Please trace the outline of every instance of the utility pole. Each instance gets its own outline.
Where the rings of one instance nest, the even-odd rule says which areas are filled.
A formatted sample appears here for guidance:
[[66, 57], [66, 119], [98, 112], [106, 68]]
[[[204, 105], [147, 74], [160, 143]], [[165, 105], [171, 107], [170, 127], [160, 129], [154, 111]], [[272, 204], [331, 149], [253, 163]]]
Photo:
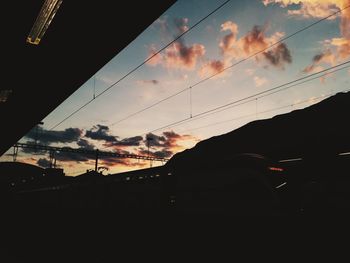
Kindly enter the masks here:
[[[150, 155], [150, 141], [154, 139], [150, 137], [146, 137], [148, 150], [148, 157], [152, 157]], [[152, 166], [152, 161], [150, 158], [150, 169]]]
[[43, 122], [39, 122], [36, 126], [35, 135], [35, 146], [37, 143], [38, 139], [39, 125], [43, 125], [44, 123]]
[[98, 172], [98, 165], [99, 151], [100, 150], [96, 149], [95, 162], [95, 172]]
[[18, 146], [15, 145], [13, 148], [14, 152], [13, 150], [13, 162], [16, 162], [18, 153]]

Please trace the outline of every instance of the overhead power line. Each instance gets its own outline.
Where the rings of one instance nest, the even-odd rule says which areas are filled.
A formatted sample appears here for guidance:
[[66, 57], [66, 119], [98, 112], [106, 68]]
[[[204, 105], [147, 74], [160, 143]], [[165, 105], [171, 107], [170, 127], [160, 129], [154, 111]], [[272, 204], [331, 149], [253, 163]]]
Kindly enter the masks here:
[[321, 19], [314, 22], [307, 26], [300, 29], [289, 35], [262, 49], [250, 55], [245, 58], [238, 61], [209, 76], [195, 83], [189, 87], [187, 87], [167, 97], [166, 97], [159, 101], [129, 115], [113, 123], [109, 126], [113, 126], [122, 122], [141, 113], [150, 109], [158, 105], [191, 89], [211, 79], [227, 70], [232, 68], [254, 57], [279, 44], [312, 27], [328, 19], [329, 18], [338, 14], [350, 7], [348, 6], [335, 12]]
[[[299, 78], [277, 86], [255, 94], [245, 97], [217, 107], [211, 109], [197, 114], [192, 116], [169, 124], [159, 128], [155, 129], [144, 134], [152, 133], [172, 127], [182, 124], [185, 122], [193, 121], [201, 117], [218, 111], [219, 110], [227, 109], [227, 107], [239, 106], [248, 102], [255, 101], [255, 98], [260, 98], [268, 96], [280, 91], [299, 85], [312, 80], [320, 78], [340, 70], [343, 70], [350, 67], [349, 66], [341, 67], [350, 63], [350, 59], [349, 61], [344, 62], [332, 67], [310, 74], [307, 76]], [[315, 76], [320, 74], [325, 73], [320, 76], [313, 78], [309, 79], [310, 77]], [[338, 68], [340, 69], [329, 72], [326, 71]], [[303, 82], [296, 83], [300, 81]], [[281, 88], [286, 87], [283, 89]]]
[[[226, 120], [218, 122], [208, 124], [208, 125], [197, 127], [181, 131], [181, 133], [197, 130], [205, 128], [219, 125], [225, 123], [250, 117], [254, 117], [254, 116], [266, 113], [272, 112], [291, 107], [309, 102], [310, 102], [311, 98], [313, 100], [325, 99], [331, 96], [337, 94], [335, 93], [332, 93], [325, 95], [314, 98], [314, 97], [298, 102], [279, 107], [273, 108], [255, 113], [253, 113]], [[350, 91], [350, 89], [346, 89], [338, 92], [346, 92]]]
[[186, 34], [187, 34], [192, 30], [213, 14], [215, 13], [231, 1], [232, 0], [227, 0], [221, 4], [205, 16], [190, 27], [185, 31], [180, 34], [170, 42], [164, 46], [137, 66], [131, 70], [126, 74], [122, 77], [109, 86], [100, 93], [92, 98], [92, 99], [86, 102], [86, 103], [70, 114], [61, 121], [54, 125], [50, 130], [54, 129], [67, 120], [84, 108], [90, 104], [90, 103], [104, 94], [116, 85], [132, 74], [149, 61], [167, 48]]

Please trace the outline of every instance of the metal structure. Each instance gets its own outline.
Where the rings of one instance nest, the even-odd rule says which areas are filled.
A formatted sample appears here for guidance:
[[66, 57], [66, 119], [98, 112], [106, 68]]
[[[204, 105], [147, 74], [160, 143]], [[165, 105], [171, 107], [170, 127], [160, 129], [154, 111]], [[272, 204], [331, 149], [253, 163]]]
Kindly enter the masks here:
[[46, 0], [29, 34], [27, 38], [27, 42], [31, 44], [38, 45], [53, 19], [59, 8], [62, 3], [62, 0]]
[[132, 154], [122, 154], [114, 152], [100, 151], [98, 149], [94, 150], [79, 149], [67, 147], [57, 147], [34, 144], [21, 143], [17, 143], [13, 146], [14, 148], [14, 154], [13, 158], [15, 161], [18, 152], [18, 148], [27, 149], [39, 150], [44, 151], [48, 151], [50, 154], [50, 163], [55, 162], [55, 153], [65, 152], [66, 153], [71, 153], [82, 154], [86, 155], [95, 156], [95, 171], [99, 170], [98, 169], [98, 161], [100, 157], [107, 157], [124, 158], [128, 158], [141, 160], [158, 161], [164, 162], [168, 161], [168, 159], [149, 156], [138, 155]]

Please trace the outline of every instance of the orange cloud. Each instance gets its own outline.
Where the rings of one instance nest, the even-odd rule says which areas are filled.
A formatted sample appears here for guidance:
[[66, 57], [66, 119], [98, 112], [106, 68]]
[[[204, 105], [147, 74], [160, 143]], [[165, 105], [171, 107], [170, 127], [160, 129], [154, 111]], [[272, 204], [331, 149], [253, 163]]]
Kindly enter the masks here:
[[223, 54], [235, 51], [234, 46], [236, 43], [236, 39], [238, 32], [238, 28], [237, 24], [236, 24], [231, 21], [227, 21], [221, 25], [221, 31], [230, 31], [230, 33], [225, 36], [224, 36], [219, 45], [219, 46], [221, 49]]
[[[293, 4], [299, 4], [299, 9], [293, 10], [288, 10], [288, 14], [298, 16], [302, 18], [322, 18], [327, 16], [337, 11], [346, 7], [350, 6], [350, 0], [300, 0], [302, 1], [294, 0], [263, 0], [262, 2], [266, 5], [274, 3], [278, 3], [283, 7], [289, 8], [287, 7]], [[314, 57], [312, 64], [305, 68], [303, 72], [309, 72], [315, 69], [316, 64], [324, 63], [333, 65], [335, 62], [340, 61], [346, 59], [350, 56], [350, 8], [348, 8], [339, 13], [340, 19], [340, 29], [341, 37], [329, 39], [325, 42], [330, 43], [332, 50], [326, 50], [321, 57], [323, 58], [318, 61], [314, 61], [317, 56]], [[337, 17], [335, 15], [329, 19], [334, 19]]]
[[[196, 137], [189, 135], [181, 135], [176, 133], [172, 131], [167, 131], [162, 133], [162, 135], [157, 135], [150, 133], [146, 135], [145, 146], [149, 145], [150, 149], [150, 154], [153, 156], [163, 158], [170, 158], [174, 154], [185, 149], [188, 145], [193, 146], [194, 143], [199, 141]], [[148, 154], [148, 150], [142, 147], [138, 149], [138, 154]]]
[[332, 52], [328, 49], [322, 53], [315, 55], [312, 60], [312, 64], [308, 65], [303, 71], [305, 73], [310, 73], [317, 72], [323, 69], [320, 65], [320, 64], [324, 63], [334, 65], [336, 61], [336, 58]]
[[227, 73], [222, 71], [227, 67], [226, 63], [220, 60], [213, 60], [208, 62], [202, 66], [199, 72], [199, 75], [203, 78], [216, 75], [217, 73], [218, 75], [214, 77], [222, 77]]
[[149, 50], [149, 54], [147, 59], [151, 58], [151, 59], [147, 61], [147, 64], [151, 66], [155, 66], [159, 64], [161, 64], [162, 60], [162, 56], [159, 52], [157, 55], [157, 51], [154, 45], [152, 45]]
[[[173, 44], [165, 50], [165, 54], [161, 55], [162, 54], [158, 54], [146, 63], [151, 66], [155, 66], [159, 64], [167, 68], [173, 68], [187, 70], [192, 70], [196, 67], [197, 61], [199, 58], [203, 57], [206, 51], [204, 46], [200, 44], [194, 44], [191, 46], [186, 46], [181, 39]], [[150, 57], [156, 53], [151, 49], [149, 56]]]
[[[223, 37], [219, 44], [222, 54], [228, 59], [238, 60], [255, 54], [267, 48], [279, 40], [285, 34], [281, 32], [277, 32], [267, 38], [265, 32], [267, 27], [255, 26], [244, 36], [240, 38], [237, 38], [238, 26], [230, 20], [221, 25], [221, 31], [229, 31], [229, 33]], [[270, 65], [283, 69], [285, 64], [293, 61], [289, 50], [286, 44], [282, 43], [255, 56], [257, 61], [264, 61]]]
[[[151, 46], [149, 50], [149, 54], [148, 58], [153, 57], [146, 63], [151, 66], [161, 65], [166, 68], [172, 68], [186, 70], [194, 70], [197, 64], [197, 60], [204, 56], [206, 51], [204, 46], [196, 43], [192, 45], [188, 46], [185, 43], [181, 38], [165, 49], [162, 55], [161, 53], [157, 54], [154, 45]], [[174, 21], [176, 29], [178, 30], [180, 34], [186, 32], [188, 29], [187, 22], [188, 24], [188, 18], [176, 18]]]

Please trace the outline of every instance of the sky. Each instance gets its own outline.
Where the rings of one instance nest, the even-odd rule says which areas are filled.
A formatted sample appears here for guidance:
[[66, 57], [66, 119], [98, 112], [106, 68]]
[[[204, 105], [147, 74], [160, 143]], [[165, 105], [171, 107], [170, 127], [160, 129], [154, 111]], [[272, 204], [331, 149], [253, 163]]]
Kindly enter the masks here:
[[[88, 80], [74, 93], [43, 120], [44, 124], [25, 135], [19, 142], [31, 143], [37, 138], [39, 144], [147, 155], [169, 158], [176, 153], [192, 147], [201, 140], [229, 132], [253, 120], [264, 119], [312, 105], [331, 95], [349, 88], [350, 68], [337, 67], [338, 71], [322, 76], [318, 73], [318, 78], [264, 97], [255, 97], [242, 105], [232, 104], [217, 111], [211, 110], [337, 65], [350, 60], [350, 7], [343, 11], [277, 44], [274, 43], [321, 19], [350, 5], [350, 0], [237, 0], [229, 2], [194, 28], [189, 29], [225, 1], [221, 0], [179, 0], [157, 19], [123, 50]], [[88, 156], [58, 153], [56, 157], [58, 165], [69, 175], [74, 176], [94, 167], [94, 159]], [[161, 162], [146, 162], [130, 159], [109, 159], [100, 160], [100, 166], [108, 166], [110, 174], [161, 165]], [[49, 166], [48, 153], [19, 151], [17, 160], [45, 167]], [[99, 96], [105, 90], [149, 57], [153, 57], [135, 72]], [[91, 99], [98, 96], [86, 107], [53, 129], [60, 121]], [[12, 148], [1, 157], [0, 161], [12, 161]], [[156, 52], [183, 33], [181, 37], [161, 52]], [[147, 146], [147, 138], [152, 138], [149, 153]], [[158, 102], [181, 91], [178, 95], [159, 103]], [[178, 125], [161, 128], [186, 119]], [[135, 113], [146, 108], [150, 108], [139, 113]]]

